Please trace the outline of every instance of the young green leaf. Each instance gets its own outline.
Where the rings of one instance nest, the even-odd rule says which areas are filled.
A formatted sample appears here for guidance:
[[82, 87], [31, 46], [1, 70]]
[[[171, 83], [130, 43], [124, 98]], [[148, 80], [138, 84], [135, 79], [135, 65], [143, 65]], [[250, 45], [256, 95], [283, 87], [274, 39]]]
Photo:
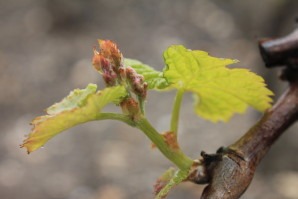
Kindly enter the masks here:
[[123, 86], [112, 87], [96, 92], [97, 86], [93, 84], [89, 84], [85, 89], [77, 89], [73, 91], [65, 98], [60, 102], [55, 104], [47, 109], [46, 111], [48, 115], [41, 116], [36, 118], [32, 121], [33, 128], [27, 139], [26, 138], [21, 146], [27, 148], [28, 153], [34, 151], [42, 146], [50, 139], [61, 132], [76, 125], [89, 121], [96, 120], [100, 116], [100, 112], [103, 107], [109, 103], [114, 103], [119, 104], [121, 99], [126, 95], [126, 91]]
[[168, 48], [164, 53], [164, 58], [166, 65], [164, 72], [164, 76], [167, 80], [171, 87], [188, 91], [193, 92], [195, 97], [195, 110], [198, 115], [204, 118], [215, 122], [220, 120], [225, 121], [229, 120], [234, 113], [243, 113], [249, 105], [258, 110], [263, 111], [269, 108], [272, 100], [269, 96], [274, 94], [266, 87], [263, 78], [245, 69], [230, 69], [225, 66], [238, 62], [237, 60], [216, 58], [209, 56], [207, 52], [195, 50], [196, 51], [189, 50], [180, 45], [175, 45]]
[[124, 59], [124, 64], [125, 66], [129, 66], [135, 69], [137, 73], [143, 76], [144, 76], [145, 80], [148, 84], [148, 88], [151, 89], [163, 89], [167, 87], [168, 85], [167, 81], [166, 80], [163, 76], [163, 73], [155, 70], [149, 66], [139, 61], [131, 59]]

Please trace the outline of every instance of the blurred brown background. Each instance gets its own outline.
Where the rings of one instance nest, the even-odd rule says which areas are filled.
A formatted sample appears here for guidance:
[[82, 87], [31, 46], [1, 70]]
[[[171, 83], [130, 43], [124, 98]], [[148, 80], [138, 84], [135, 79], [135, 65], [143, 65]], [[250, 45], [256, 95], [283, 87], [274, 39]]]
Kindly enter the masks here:
[[[30, 130], [29, 122], [35, 117], [44, 113], [42, 110], [61, 99], [75, 88], [83, 88], [90, 82], [103, 86], [101, 79], [91, 66], [92, 47], [97, 44], [96, 38], [111, 39], [117, 42], [124, 55], [128, 57], [138, 59], [160, 70], [163, 66], [162, 53], [170, 44], [182, 44], [189, 48], [205, 50], [214, 56], [240, 59], [239, 67], [245, 67], [262, 75], [278, 97], [286, 85], [277, 80], [277, 70], [269, 70], [265, 68], [259, 55], [256, 43], [258, 38], [266, 36], [280, 36], [288, 33], [295, 27], [294, 20], [298, 13], [298, 1], [290, 0], [252, 0], [248, 1], [230, 0], [223, 1], [209, 0], [100, 0], [96, 1], [62, 0], [0, 0], [0, 110], [1, 114], [0, 165], [0, 199], [148, 199], [152, 198], [152, 186], [156, 178], [172, 164], [157, 151], [150, 149], [150, 143], [141, 132], [116, 121], [106, 121], [89, 123], [73, 128], [51, 140], [45, 147], [29, 155], [18, 146]], [[297, 146], [298, 133], [296, 124], [274, 146], [259, 168], [252, 184], [242, 199], [298, 199], [298, 165]], [[228, 123], [213, 124], [196, 117], [193, 112], [191, 95], [187, 95], [184, 100], [180, 129], [180, 140], [183, 150], [193, 158], [199, 157], [201, 149], [211, 153], [221, 146], [229, 145], [244, 133], [261, 115], [250, 108], [246, 115], [237, 115]], [[147, 107], [149, 118], [160, 131], [168, 130], [173, 92], [163, 93], [150, 92]], [[203, 186], [184, 183], [173, 190], [168, 198], [175, 199], [190, 199], [199, 198]]]

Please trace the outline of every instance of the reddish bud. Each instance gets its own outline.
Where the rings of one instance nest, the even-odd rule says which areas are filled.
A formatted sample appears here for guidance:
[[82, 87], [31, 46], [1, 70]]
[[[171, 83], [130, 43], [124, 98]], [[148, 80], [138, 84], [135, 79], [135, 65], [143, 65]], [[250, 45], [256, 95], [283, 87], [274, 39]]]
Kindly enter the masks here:
[[117, 79], [116, 81], [117, 77], [117, 76], [114, 72], [113, 74], [103, 74], [102, 76], [105, 82], [107, 87], [111, 87], [117, 85]]
[[92, 63], [94, 67], [97, 71], [101, 71], [101, 60], [100, 62], [101, 57], [96, 49], [95, 48], [93, 49], [94, 55], [92, 59]]
[[126, 79], [132, 90], [136, 95], [142, 97], [140, 98], [145, 99], [146, 97], [147, 92], [147, 88], [148, 86], [146, 82], [144, 82], [144, 77], [141, 75], [137, 74], [137, 73], [133, 68], [129, 67], [127, 67], [126, 70]]
[[103, 72], [103, 68], [111, 67], [110, 66], [110, 65], [109, 61], [100, 54], [98, 54], [94, 53], [93, 59], [92, 62], [94, 67], [97, 71], [101, 73]]
[[121, 67], [121, 69], [120, 67], [118, 71], [120, 76], [122, 80], [126, 79], [126, 69], [123, 67]]
[[131, 91], [143, 100], [146, 98], [147, 90], [147, 84], [144, 80], [143, 76], [138, 74], [133, 68], [129, 67], [124, 67], [123, 62], [123, 58], [122, 54], [115, 43], [109, 40], [98, 40], [100, 46], [100, 50], [99, 52], [94, 48], [93, 64], [94, 68], [102, 74], [105, 81], [108, 86], [113, 86], [117, 84], [123, 84], [126, 79], [126, 81], [128, 86], [130, 87]]
[[115, 43], [110, 40], [97, 40], [99, 41], [100, 49], [100, 54], [101, 54], [111, 62], [112, 66], [113, 69], [116, 74], [118, 74], [118, 69], [123, 65], [122, 62], [123, 58], [122, 54]]
[[103, 55], [99, 53], [94, 49], [94, 53], [93, 60], [92, 62], [95, 69], [102, 74], [102, 76], [107, 86], [115, 86], [117, 82], [117, 76], [115, 72], [113, 70], [110, 61], [103, 56]]
[[134, 99], [131, 97], [127, 97], [127, 98], [123, 100], [120, 104], [121, 107], [124, 114], [131, 116], [134, 121], [140, 114], [141, 114], [138, 102]]

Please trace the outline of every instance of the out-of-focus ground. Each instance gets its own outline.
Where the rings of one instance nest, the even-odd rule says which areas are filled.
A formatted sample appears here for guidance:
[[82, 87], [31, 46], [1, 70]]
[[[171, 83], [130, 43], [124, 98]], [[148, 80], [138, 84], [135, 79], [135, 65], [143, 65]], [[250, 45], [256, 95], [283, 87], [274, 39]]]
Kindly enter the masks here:
[[[94, 122], [75, 127], [56, 137], [39, 150], [29, 155], [18, 146], [30, 131], [29, 123], [34, 117], [44, 114], [42, 110], [63, 98], [74, 88], [83, 88], [90, 82], [103, 86], [101, 79], [91, 66], [92, 47], [97, 44], [97, 39], [111, 39], [117, 42], [124, 55], [128, 57], [138, 59], [158, 69], [163, 68], [162, 53], [170, 44], [182, 44], [189, 48], [208, 51], [211, 55], [237, 59], [241, 61], [237, 66], [247, 68], [262, 75], [278, 97], [286, 85], [278, 80], [277, 75], [278, 70], [269, 70], [265, 68], [259, 55], [256, 43], [258, 38], [266, 36], [280, 36], [288, 33], [295, 27], [294, 20], [298, 13], [298, 1], [284, 0], [252, 0], [248, 1], [230, 0], [223, 1], [199, 0], [100, 0], [96, 1], [64, 0], [0, 0], [0, 124], [1, 128], [0, 141], [0, 199], [152, 199], [152, 186], [156, 178], [172, 164], [157, 151], [150, 148], [150, 143], [141, 132], [118, 122], [111, 121]], [[279, 139], [262, 163], [250, 187], [242, 199], [298, 199], [298, 143], [297, 124]], [[180, 129], [180, 139], [183, 150], [193, 158], [199, 157], [201, 149], [211, 153], [221, 146], [229, 145], [244, 133], [261, 115], [250, 108], [246, 115], [237, 115], [228, 123], [213, 124], [197, 117], [192, 110], [192, 97], [187, 95], [184, 101]], [[148, 114], [151, 121], [160, 131], [167, 130], [169, 122], [173, 92], [165, 93], [150, 92], [147, 105]], [[203, 187], [186, 183], [177, 186], [168, 198], [174, 199], [198, 199]]]

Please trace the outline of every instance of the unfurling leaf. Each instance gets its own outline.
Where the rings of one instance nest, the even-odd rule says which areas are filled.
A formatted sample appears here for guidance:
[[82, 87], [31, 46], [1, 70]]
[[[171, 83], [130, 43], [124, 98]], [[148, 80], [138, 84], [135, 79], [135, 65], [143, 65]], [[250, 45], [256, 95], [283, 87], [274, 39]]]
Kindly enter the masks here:
[[144, 77], [145, 81], [148, 85], [148, 89], [163, 89], [167, 87], [168, 85], [167, 81], [166, 80], [163, 76], [163, 73], [159, 71], [157, 71], [149, 66], [139, 61], [131, 59], [124, 59], [124, 62], [125, 66], [129, 66], [135, 69], [136, 72]]
[[50, 107], [46, 110], [48, 115], [41, 116], [36, 118], [32, 121], [33, 128], [27, 139], [26, 138], [21, 146], [27, 148], [28, 153], [34, 151], [42, 146], [50, 139], [61, 132], [74, 126], [83, 123], [90, 121], [95, 120], [100, 116], [102, 108], [109, 103], [114, 103], [119, 104], [122, 98], [126, 95], [126, 91], [124, 87], [120, 86], [107, 88], [101, 91], [96, 92], [97, 86], [93, 84], [89, 84], [85, 89], [77, 89], [73, 91], [65, 98], [61, 102], [57, 103]]
[[154, 192], [156, 196], [167, 184], [168, 184], [170, 180], [174, 177], [176, 170], [176, 169], [172, 167], [167, 170], [157, 179], [155, 184], [154, 185]]
[[165, 199], [171, 189], [175, 186], [186, 180], [189, 174], [188, 170], [179, 170], [175, 171], [175, 170], [170, 168], [170, 169], [165, 172], [157, 181], [157, 182], [154, 187], [156, 196], [155, 199]]
[[195, 110], [198, 115], [204, 118], [215, 122], [220, 120], [225, 121], [229, 120], [234, 113], [243, 113], [249, 105], [260, 111], [264, 111], [270, 107], [271, 99], [269, 96], [274, 94], [270, 90], [266, 88], [263, 78], [253, 73], [246, 69], [232, 69], [225, 67], [230, 64], [237, 63], [237, 60], [216, 58], [209, 56], [207, 52], [195, 50], [189, 50], [180, 45], [173, 45], [164, 52], [164, 58], [166, 65], [164, 72], [164, 76], [167, 80], [171, 87], [188, 91], [193, 92], [195, 97]]

